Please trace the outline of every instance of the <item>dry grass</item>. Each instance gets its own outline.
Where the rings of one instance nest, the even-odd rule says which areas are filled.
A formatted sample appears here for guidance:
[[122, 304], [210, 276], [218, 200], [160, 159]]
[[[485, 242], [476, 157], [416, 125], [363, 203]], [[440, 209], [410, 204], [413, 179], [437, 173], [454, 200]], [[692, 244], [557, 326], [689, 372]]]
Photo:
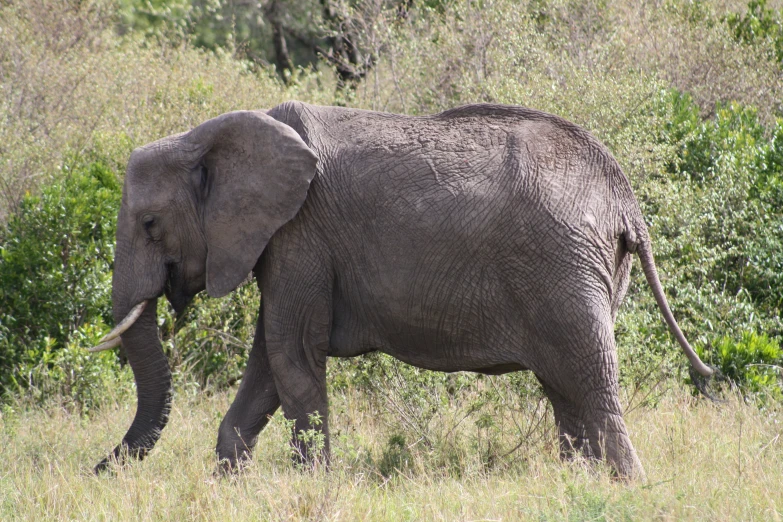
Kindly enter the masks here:
[[[478, 424], [465, 421], [458, 449], [409, 443], [411, 464], [388, 480], [378, 473], [378, 464], [390, 434], [399, 432], [390, 409], [368, 401], [367, 394], [341, 393], [332, 394], [334, 464], [332, 472], [295, 470], [289, 462], [286, 427], [279, 413], [261, 437], [255, 462], [237, 479], [214, 478], [213, 442], [219, 420], [229, 403], [229, 395], [178, 397], [168, 428], [154, 453], [147, 460], [120, 471], [116, 476], [93, 477], [89, 466], [111, 448], [132, 418], [132, 400], [121, 400], [87, 420], [60, 410], [25, 409], [21, 413], [4, 412], [0, 443], [0, 517], [4, 520], [104, 519], [133, 520], [483, 520], [779, 520], [783, 506], [783, 445], [780, 439], [780, 411], [764, 411], [733, 398], [720, 406], [697, 400], [680, 390], [668, 394], [655, 409], [636, 408], [628, 417], [629, 428], [647, 472], [647, 482], [630, 484], [614, 482], [604, 468], [578, 461], [564, 464], [558, 460], [548, 418], [543, 433], [492, 468], [481, 462]], [[440, 408], [448, 418], [432, 429], [442, 434], [452, 429], [468, 398], [464, 397]], [[454, 452], [451, 465], [438, 464], [447, 453]]]

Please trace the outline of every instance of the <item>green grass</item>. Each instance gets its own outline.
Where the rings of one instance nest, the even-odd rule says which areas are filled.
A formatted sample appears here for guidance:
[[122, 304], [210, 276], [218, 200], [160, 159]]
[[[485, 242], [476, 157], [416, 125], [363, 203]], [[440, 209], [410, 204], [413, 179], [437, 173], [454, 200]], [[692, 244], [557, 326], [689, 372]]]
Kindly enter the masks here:
[[[428, 435], [439, 442], [425, 444], [411, 431], [399, 431], [399, 416], [387, 401], [373, 401], [369, 395], [352, 391], [332, 394], [333, 467], [331, 472], [297, 470], [290, 464], [286, 426], [279, 412], [261, 436], [254, 461], [238, 478], [215, 478], [213, 449], [217, 426], [230, 401], [229, 394], [178, 396], [167, 428], [155, 451], [144, 461], [118, 471], [115, 476], [93, 477], [90, 467], [115, 445], [132, 419], [134, 402], [129, 396], [107, 405], [88, 419], [55, 407], [37, 408], [19, 402], [4, 410], [0, 438], [0, 520], [102, 519], [140, 520], [622, 520], [778, 520], [783, 509], [783, 451], [779, 410], [762, 410], [733, 397], [720, 405], [694, 399], [683, 389], [668, 390], [655, 408], [636, 408], [627, 415], [631, 437], [647, 470], [647, 481], [629, 484], [615, 481], [604, 467], [579, 460], [565, 464], [558, 460], [550, 412], [519, 450], [489, 466], [482, 458], [481, 422], [459, 422], [471, 397], [458, 395], [441, 410], [440, 420], [430, 424]], [[392, 435], [403, 436], [411, 463], [387, 479], [379, 471], [386, 443]], [[495, 442], [509, 449], [520, 441], [519, 431]], [[532, 407], [539, 401], [533, 397], [519, 404]]]

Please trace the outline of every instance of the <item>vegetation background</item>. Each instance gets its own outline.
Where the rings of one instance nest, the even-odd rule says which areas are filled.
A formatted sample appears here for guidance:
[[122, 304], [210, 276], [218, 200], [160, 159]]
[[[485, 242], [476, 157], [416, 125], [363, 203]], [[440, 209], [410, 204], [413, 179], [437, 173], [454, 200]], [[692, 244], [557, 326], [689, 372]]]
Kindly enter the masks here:
[[[367, 519], [780, 519], [783, 508], [781, 428], [783, 311], [783, 15], [780, 2], [760, 0], [260, 0], [0, 0], [0, 463], [0, 519], [98, 518]], [[86, 351], [110, 326], [110, 287], [115, 223], [125, 164], [132, 148], [231, 110], [271, 107], [287, 99], [422, 115], [471, 102], [517, 103], [555, 113], [586, 127], [611, 149], [629, 177], [647, 218], [664, 287], [683, 330], [707, 361], [720, 368], [725, 378], [713, 387], [724, 403], [707, 403], [693, 392], [685, 359], [669, 334], [638, 266], [616, 326], [626, 417], [649, 478], [645, 484], [618, 485], [596, 464], [558, 462], [552, 415], [534, 379], [525, 374], [492, 377], [420, 371], [380, 355], [330, 362], [335, 468], [331, 474], [300, 472], [289, 463], [285, 423], [279, 414], [261, 437], [256, 463], [236, 481], [212, 479], [214, 434], [242, 372], [254, 329], [258, 296], [253, 283], [218, 301], [199, 297], [182, 318], [161, 306], [159, 321], [165, 349], [176, 373], [175, 410], [154, 456], [112, 477], [91, 477], [86, 470], [120, 439], [136, 404], [132, 376], [115, 352], [89, 356]]]

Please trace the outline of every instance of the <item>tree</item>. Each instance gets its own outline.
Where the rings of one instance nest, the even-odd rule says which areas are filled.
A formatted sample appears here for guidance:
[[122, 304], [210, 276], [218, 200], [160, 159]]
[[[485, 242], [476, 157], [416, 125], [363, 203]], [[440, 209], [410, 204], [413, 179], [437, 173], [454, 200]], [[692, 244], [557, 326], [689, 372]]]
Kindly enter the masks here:
[[314, 67], [319, 60], [334, 68], [340, 89], [354, 89], [373, 67], [383, 46], [377, 43], [375, 27], [379, 21], [391, 20], [401, 22], [407, 19], [413, 7], [413, 0], [265, 0], [260, 2], [247, 0], [177, 0], [173, 2], [158, 0], [123, 0], [120, 32], [138, 31], [146, 35], [172, 40], [186, 39], [197, 46], [212, 50], [229, 49], [252, 61], [263, 65], [274, 64], [282, 79], [287, 82], [297, 67]]

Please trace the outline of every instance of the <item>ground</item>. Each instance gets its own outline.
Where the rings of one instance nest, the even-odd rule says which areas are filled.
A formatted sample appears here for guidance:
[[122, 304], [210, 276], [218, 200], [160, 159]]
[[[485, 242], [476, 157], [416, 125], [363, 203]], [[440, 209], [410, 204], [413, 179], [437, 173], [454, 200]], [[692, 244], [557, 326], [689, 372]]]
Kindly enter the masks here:
[[[286, 424], [279, 412], [261, 435], [255, 461], [241, 475], [229, 479], [215, 477], [213, 449], [217, 426], [231, 399], [231, 394], [178, 393], [170, 422], [158, 446], [147, 459], [113, 475], [93, 477], [90, 467], [112, 448], [132, 419], [134, 402], [125, 396], [86, 417], [61, 408], [37, 407], [19, 402], [4, 408], [0, 432], [0, 520], [110, 519], [129, 520], [516, 520], [779, 520], [783, 509], [783, 449], [779, 411], [748, 404], [734, 395], [717, 404], [693, 397], [687, 389], [673, 387], [657, 398], [657, 404], [626, 409], [629, 432], [647, 472], [647, 481], [629, 484], [614, 480], [605, 468], [582, 460], [559, 462], [550, 412], [533, 395], [508, 409], [507, 430], [491, 431], [486, 426], [502, 421], [496, 412], [491, 419], [470, 405], [473, 398], [460, 393], [439, 406], [419, 437], [415, 421], [391, 402], [351, 389], [332, 392], [333, 465], [331, 472], [296, 469], [290, 462]], [[501, 456], [521, 441], [523, 432], [528, 440], [508, 456]], [[626, 404], [636, 401], [625, 395]]]

